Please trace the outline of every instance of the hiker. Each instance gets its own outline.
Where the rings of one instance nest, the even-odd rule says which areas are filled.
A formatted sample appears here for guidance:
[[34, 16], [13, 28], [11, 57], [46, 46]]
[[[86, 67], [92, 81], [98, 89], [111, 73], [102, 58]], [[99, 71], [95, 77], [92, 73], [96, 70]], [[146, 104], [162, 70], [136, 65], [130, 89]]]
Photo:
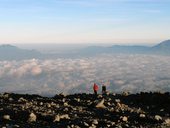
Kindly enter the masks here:
[[102, 94], [106, 94], [106, 87], [103, 83], [102, 88]]
[[97, 95], [97, 90], [98, 92], [99, 86], [95, 83], [94, 82], [93, 91], [94, 89], [94, 94]]

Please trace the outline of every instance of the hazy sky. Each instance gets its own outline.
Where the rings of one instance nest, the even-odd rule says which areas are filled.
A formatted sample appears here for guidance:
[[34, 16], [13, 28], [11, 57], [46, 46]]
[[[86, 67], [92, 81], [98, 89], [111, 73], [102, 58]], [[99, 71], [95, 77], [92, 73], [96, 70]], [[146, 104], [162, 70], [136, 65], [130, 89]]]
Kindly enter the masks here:
[[170, 35], [170, 0], [0, 0], [0, 44], [7, 43], [75, 43], [137, 43], [135, 42], [142, 43], [156, 43], [165, 39], [169, 39]]

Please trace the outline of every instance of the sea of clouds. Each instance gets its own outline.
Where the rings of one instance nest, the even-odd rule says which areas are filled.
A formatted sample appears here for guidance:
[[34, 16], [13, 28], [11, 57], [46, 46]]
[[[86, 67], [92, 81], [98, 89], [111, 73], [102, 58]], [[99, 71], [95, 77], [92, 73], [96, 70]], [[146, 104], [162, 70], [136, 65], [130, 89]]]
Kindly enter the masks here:
[[[0, 61], [0, 92], [5, 92], [24, 93], [46, 95], [51, 96], [62, 92], [67, 93], [90, 93], [93, 91], [92, 88], [94, 82], [98, 83], [99, 85], [104, 84], [107, 86], [107, 90], [111, 92], [118, 92], [128, 91], [134, 93], [142, 91], [170, 91], [170, 56], [146, 55], [125, 55], [101, 55], [93, 57], [76, 59], [66, 59], [62, 58], [53, 60], [39, 60], [35, 59], [18, 61]], [[100, 89], [101, 92], [101, 86]]]

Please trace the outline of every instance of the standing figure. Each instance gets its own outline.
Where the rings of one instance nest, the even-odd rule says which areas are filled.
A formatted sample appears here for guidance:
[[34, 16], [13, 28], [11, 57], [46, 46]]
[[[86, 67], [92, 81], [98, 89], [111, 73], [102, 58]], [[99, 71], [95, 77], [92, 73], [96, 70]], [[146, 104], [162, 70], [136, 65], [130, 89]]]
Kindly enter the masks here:
[[106, 87], [103, 83], [102, 88], [102, 94], [106, 94]]
[[97, 90], [98, 92], [99, 86], [95, 83], [94, 82], [93, 91], [94, 89], [94, 94], [97, 95]]

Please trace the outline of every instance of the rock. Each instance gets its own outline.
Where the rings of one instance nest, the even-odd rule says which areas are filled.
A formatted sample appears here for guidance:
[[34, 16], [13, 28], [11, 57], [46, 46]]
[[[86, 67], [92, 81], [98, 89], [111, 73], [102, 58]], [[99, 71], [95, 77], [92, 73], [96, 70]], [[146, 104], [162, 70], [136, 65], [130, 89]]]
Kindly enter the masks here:
[[100, 98], [104, 97], [101, 95], [96, 96], [99, 98]]
[[54, 121], [52, 122], [59, 122], [60, 120], [60, 116], [58, 115], [56, 115]]
[[39, 105], [42, 106], [43, 104], [43, 102], [40, 102]]
[[103, 100], [99, 102], [96, 106], [96, 108], [103, 109], [107, 108], [106, 107], [104, 104], [104, 99], [101, 99]]
[[64, 108], [65, 107], [69, 106], [67, 102], [65, 102], [64, 104]]
[[14, 125], [13, 128], [19, 128], [21, 126], [17, 125]]
[[57, 105], [53, 102], [51, 102], [51, 106], [55, 106]]
[[115, 99], [115, 102], [120, 103], [120, 99]]
[[162, 120], [162, 117], [158, 115], [155, 115], [154, 119], [155, 117], [155, 120], [160, 121]]
[[111, 106], [111, 103], [109, 102], [106, 104], [109, 106]]
[[9, 93], [4, 93], [3, 95], [4, 99], [8, 99], [9, 97]]
[[121, 109], [122, 107], [120, 103], [117, 103], [117, 107]]
[[89, 124], [85, 122], [84, 121], [84, 125], [87, 127], [89, 127]]
[[93, 124], [97, 125], [98, 123], [99, 122], [95, 119], [96, 120], [93, 120], [92, 124]]
[[120, 118], [123, 120], [121, 121], [127, 122], [128, 121], [128, 117], [124, 116]]
[[19, 98], [18, 102], [27, 102], [27, 100], [22, 97], [20, 98]]
[[54, 121], [52, 122], [59, 122], [61, 118], [62, 119], [70, 119], [69, 115], [67, 114], [63, 114], [65, 115], [56, 115]]
[[123, 92], [122, 95], [124, 96], [128, 96], [129, 94], [129, 92]]
[[51, 104], [48, 103], [47, 106], [49, 108], [51, 108]]
[[29, 116], [28, 122], [36, 122], [37, 117], [36, 116], [34, 113], [31, 113]]
[[13, 102], [13, 98], [9, 98], [10, 103], [12, 100]]
[[139, 117], [141, 118], [145, 118], [146, 117], [145, 114], [140, 114]]
[[168, 126], [170, 126], [170, 118], [167, 119], [166, 118], [164, 124]]
[[4, 115], [3, 118], [5, 120], [11, 120], [10, 117], [10, 115]]
[[61, 115], [60, 118], [61, 119], [70, 119], [69, 115], [67, 114], [63, 114], [65, 115]]

